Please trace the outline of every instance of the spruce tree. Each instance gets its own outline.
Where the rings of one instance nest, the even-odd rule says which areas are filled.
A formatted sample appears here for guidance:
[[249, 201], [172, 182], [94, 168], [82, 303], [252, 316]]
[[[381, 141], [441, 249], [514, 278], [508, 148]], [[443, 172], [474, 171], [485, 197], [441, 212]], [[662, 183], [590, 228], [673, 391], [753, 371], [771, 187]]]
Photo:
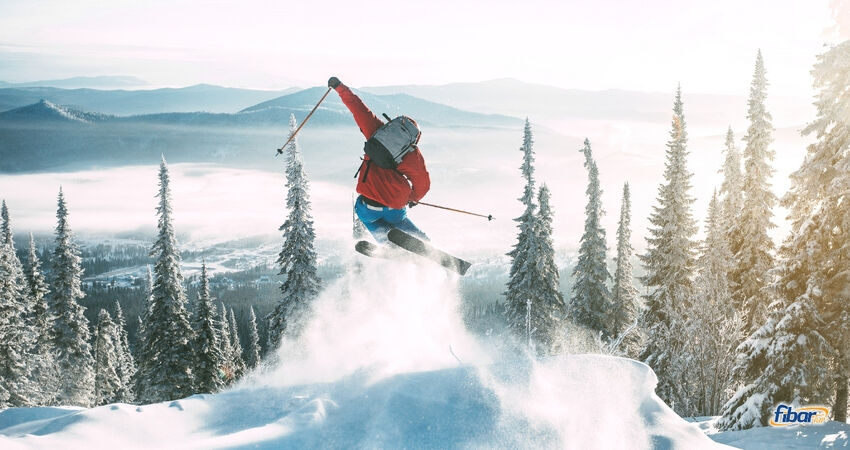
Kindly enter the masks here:
[[0, 209], [0, 243], [6, 245], [10, 245], [14, 246], [12, 238], [12, 234], [8, 210], [5, 200], [3, 200]]
[[90, 334], [88, 321], [84, 315], [84, 308], [78, 303], [85, 295], [81, 288], [82, 273], [80, 251], [74, 240], [68, 221], [68, 212], [61, 187], [58, 198], [56, 237], [56, 244], [51, 261], [51, 294], [50, 303], [55, 314], [52, 345], [56, 352], [56, 365], [60, 375], [60, 383], [57, 400], [58, 405], [90, 406], [93, 401], [94, 379], [94, 362], [89, 342]]
[[120, 372], [119, 342], [120, 338], [107, 310], [101, 309], [99, 314], [95, 337], [94, 349], [95, 373], [94, 404], [95, 406], [113, 403], [121, 400], [122, 382]]
[[765, 107], [767, 81], [761, 52], [758, 51], [748, 104], [748, 119], [750, 123], [744, 139], [746, 145], [743, 153], [745, 168], [745, 174], [742, 187], [744, 198], [743, 206], [737, 219], [739, 223], [741, 244], [735, 255], [735, 269], [732, 273], [733, 296], [737, 304], [741, 305], [742, 310], [748, 332], [754, 331], [763, 321], [770, 301], [767, 287], [771, 282], [769, 272], [774, 266], [773, 252], [774, 244], [767, 232], [776, 226], [772, 223], [772, 209], [778, 200], [772, 191], [769, 179], [774, 171], [771, 165], [775, 152], [769, 148], [772, 142], [773, 127], [771, 123], [772, 117]]
[[[739, 218], [744, 208], [743, 185], [744, 181], [741, 165], [741, 154], [735, 144], [735, 136], [730, 126], [727, 131], [725, 146], [725, 158], [723, 166], [720, 172], [724, 175], [719, 193], [721, 197], [719, 209], [727, 247], [732, 257], [728, 262], [730, 278], [737, 270], [737, 262], [733, 257], [742, 249], [742, 230], [739, 224]], [[743, 305], [735, 302], [736, 311], [743, 312]], [[734, 282], [730, 279], [730, 289], [735, 290]]]
[[139, 321], [139, 326], [137, 334], [137, 358], [139, 357], [143, 337], [145, 333], [145, 323], [147, 323], [151, 308], [152, 308], [152, 295], [154, 282], [153, 279], [153, 273], [150, 265], [146, 265], [147, 273], [143, 286], [144, 292], [144, 296], [142, 312], [138, 317]]
[[30, 234], [28, 257], [23, 269], [26, 282], [25, 294], [29, 299], [27, 303], [33, 308], [31, 316], [33, 331], [36, 335], [35, 340], [33, 370], [33, 381], [38, 385], [40, 393], [38, 405], [53, 405], [60, 375], [56, 369], [54, 350], [53, 345], [55, 319], [52, 309], [48, 306], [47, 297], [49, 290], [41, 268], [33, 236]]
[[625, 182], [623, 190], [620, 215], [617, 232], [617, 255], [614, 260], [616, 265], [612, 295], [612, 335], [617, 337], [617, 348], [624, 354], [633, 358], [638, 356], [640, 341], [640, 335], [637, 326], [637, 321], [640, 307], [638, 293], [633, 282], [633, 270], [632, 259], [634, 252], [631, 242], [631, 205], [629, 185]]
[[52, 332], [54, 319], [47, 303], [47, 296], [49, 291], [45, 277], [42, 271], [33, 236], [30, 233], [30, 238], [28, 250], [28, 257], [26, 263], [23, 267], [23, 271], [26, 281], [26, 295], [31, 299], [27, 302], [34, 307], [33, 314], [35, 322], [35, 327], [38, 332], [40, 342], [46, 341]]
[[257, 325], [256, 317], [253, 306], [250, 307], [249, 326], [249, 330], [248, 357], [246, 361], [247, 366], [250, 370], [256, 368], [261, 363], [261, 351], [260, 340]]
[[[314, 247], [315, 235], [308, 191], [308, 182], [304, 169], [300, 150], [297, 139], [293, 139], [287, 148], [287, 208], [289, 212], [287, 219], [279, 229], [283, 233], [284, 243], [277, 260], [280, 270], [279, 275], [285, 275], [285, 280], [281, 286], [282, 298], [270, 316], [271, 324], [269, 331], [270, 341], [278, 345], [284, 334], [295, 338], [300, 334], [312, 302], [317, 296], [321, 286], [321, 281], [317, 274], [317, 257]], [[294, 133], [296, 123], [294, 113], [290, 118], [290, 133]]]
[[196, 381], [196, 391], [202, 393], [213, 393], [222, 389], [224, 385], [221, 375], [222, 367], [226, 366], [225, 356], [222, 352], [219, 335], [220, 329], [215, 308], [209, 290], [208, 278], [205, 263], [203, 263], [200, 279], [200, 283], [195, 311], [193, 328], [196, 336], [194, 345], [197, 362], [194, 370]]
[[[820, 206], [818, 227], [823, 238], [822, 246], [826, 258], [819, 268], [822, 272], [822, 294], [823, 304], [818, 307], [827, 326], [826, 331], [828, 340], [837, 351], [830, 367], [830, 380], [836, 383], [836, 394], [833, 404], [833, 413], [836, 421], [847, 421], [848, 374], [850, 370], [850, 293], [846, 287], [850, 284], [850, 210], [847, 206], [850, 202], [850, 121], [847, 116], [850, 109], [850, 92], [847, 88], [847, 81], [850, 77], [850, 41], [844, 41], [820, 55], [813, 71], [814, 86], [818, 91], [815, 103], [818, 112], [816, 119], [803, 130], [803, 134], [815, 136], [818, 140], [809, 146], [806, 164], [793, 175], [794, 179], [806, 184], [811, 193], [804, 196], [811, 200], [807, 204], [803, 198], [798, 199], [802, 206], [812, 207], [811, 216], [817, 213], [816, 205]], [[796, 202], [789, 198], [783, 200], [784, 207]]]
[[552, 227], [553, 213], [550, 204], [550, 192], [545, 183], [540, 189], [538, 195], [539, 210], [537, 219], [539, 251], [537, 261], [537, 271], [540, 275], [539, 294], [535, 296], [539, 301], [535, 302], [532, 321], [537, 330], [537, 340], [540, 344], [541, 350], [548, 353], [559, 351], [559, 340], [563, 328], [563, 320], [566, 310], [566, 306], [562, 295], [559, 289], [560, 283], [560, 276], [555, 259], [555, 251], [552, 237], [553, 231]]
[[[813, 71], [815, 88], [819, 91], [816, 98], [817, 118], [803, 130], [803, 134], [814, 134], [817, 140], [809, 146], [803, 164], [791, 175], [792, 187], [782, 200], [782, 205], [788, 209], [791, 231], [780, 248], [775, 290], [779, 298], [769, 307], [767, 320], [741, 347], [739, 371], [747, 384], [728, 402], [718, 423], [722, 429], [739, 429], [765, 425], [775, 403], [832, 403], [835, 420], [845, 421], [847, 404], [847, 353], [850, 324], [849, 299], [846, 287], [850, 281], [850, 215], [846, 206], [850, 198], [847, 188], [850, 184], [850, 123], [843, 112], [850, 110], [850, 96], [846, 81], [850, 75], [850, 42], [844, 42], [820, 55]], [[837, 390], [834, 398], [826, 387], [835, 385]]]
[[585, 210], [586, 220], [578, 254], [578, 260], [573, 271], [573, 293], [570, 303], [570, 318], [575, 323], [588, 328], [608, 339], [613, 333], [611, 319], [611, 295], [607, 284], [611, 278], [607, 265], [606, 251], [607, 253], [606, 234], [600, 223], [604, 213], [601, 202], [602, 191], [599, 182], [597, 165], [593, 158], [589, 140], [585, 139], [582, 151], [585, 157], [584, 165], [588, 171], [588, 186], [586, 190], [588, 201]]
[[231, 341], [231, 358], [234, 374], [234, 378], [238, 380], [246, 373], [246, 365], [243, 356], [243, 350], [233, 309], [229, 309], [229, 330]]
[[689, 194], [691, 175], [686, 168], [687, 148], [687, 132], [680, 86], [676, 93], [673, 110], [672, 127], [667, 145], [664, 181], [658, 189], [657, 205], [650, 216], [650, 226], [646, 254], [639, 256], [644, 265], [646, 274], [642, 279], [648, 293], [644, 296], [645, 306], [641, 321], [644, 332], [647, 337], [640, 359], [652, 367], [659, 379], [656, 390], [660, 397], [669, 403], [674, 401], [680, 392], [679, 388], [680, 374], [678, 370], [684, 344], [684, 311], [692, 299], [696, 246], [692, 239], [696, 231], [696, 225], [690, 210], [693, 199]]
[[172, 222], [171, 195], [168, 170], [164, 157], [160, 165], [159, 178], [158, 237], [151, 250], [151, 255], [156, 258], [150, 308], [145, 323], [145, 331], [139, 360], [138, 394], [141, 401], [147, 403], [158, 402], [186, 397], [193, 393], [194, 385], [194, 355], [191, 348], [194, 338], [186, 307], [187, 300], [183, 285], [183, 278], [179, 267], [180, 258]]
[[38, 403], [40, 395], [31, 379], [31, 353], [37, 337], [30, 323], [26, 290], [26, 283], [21, 264], [18, 259], [12, 242], [7, 210], [3, 202], [2, 231], [4, 236], [0, 241], [0, 408], [11, 406], [30, 406]]
[[823, 334], [826, 325], [818, 309], [818, 304], [823, 302], [823, 282], [818, 269], [824, 255], [818, 229], [794, 218], [794, 230], [780, 250], [782, 261], [778, 270], [780, 280], [776, 287], [780, 298], [772, 303], [765, 323], [752, 334], [738, 348], [739, 353], [736, 371], [745, 383], [725, 405], [716, 426], [723, 430], [737, 430], [766, 425], [777, 403], [795, 404], [828, 403], [828, 391], [823, 388], [823, 382], [828, 380], [830, 359], [836, 354]]
[[118, 361], [117, 371], [121, 382], [121, 387], [118, 393], [117, 401], [128, 403], [135, 401], [134, 382], [136, 371], [136, 366], [135, 361], [130, 350], [129, 339], [123, 312], [119, 302], [115, 301], [116, 316], [114, 324], [117, 335], [115, 344]]
[[729, 264], [731, 253], [725, 233], [725, 223], [716, 192], [711, 199], [705, 224], [706, 234], [698, 264], [699, 272], [696, 281], [696, 292], [695, 299], [686, 312], [687, 320], [686, 352], [689, 356], [684, 381], [691, 392], [688, 401], [689, 410], [684, 414], [702, 416], [717, 415], [727, 398], [727, 391], [734, 385], [733, 369], [735, 364], [736, 348], [743, 338], [743, 323], [738, 314], [732, 299], [728, 281]]
[[224, 385], [229, 385], [235, 381], [235, 368], [233, 362], [233, 348], [227, 311], [227, 309], [222, 301], [219, 306], [219, 335], [218, 333], [224, 363], [221, 370]]
[[523, 154], [523, 159], [520, 167], [525, 183], [523, 194], [519, 199], [525, 207], [524, 212], [513, 221], [518, 222], [519, 233], [513, 250], [507, 254], [511, 259], [511, 267], [505, 295], [505, 315], [508, 327], [514, 337], [521, 341], [526, 341], [528, 309], [529, 301], [534, 308], [534, 301], [533, 297], [538, 290], [537, 286], [542, 278], [536, 263], [539, 257], [540, 245], [538, 238], [538, 218], [536, 214], [534, 168], [533, 135], [529, 120], [525, 121], [523, 141], [520, 150]]

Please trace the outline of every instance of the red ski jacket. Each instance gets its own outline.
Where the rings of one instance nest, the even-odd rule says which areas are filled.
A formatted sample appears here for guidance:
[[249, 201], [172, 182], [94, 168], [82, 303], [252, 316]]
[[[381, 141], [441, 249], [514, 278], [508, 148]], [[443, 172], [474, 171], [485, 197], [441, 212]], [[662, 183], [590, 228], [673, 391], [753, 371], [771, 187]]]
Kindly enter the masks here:
[[[396, 169], [386, 169], [371, 163], [368, 156], [364, 154], [358, 175], [357, 192], [365, 197], [394, 209], [403, 209], [409, 201], [418, 202], [428, 191], [430, 187], [430, 178], [425, 165], [424, 159], [420, 151], [417, 149], [405, 155]], [[341, 84], [335, 88], [341, 99], [351, 112], [356, 122], [366, 139], [370, 138], [374, 132], [384, 124], [347, 86]]]

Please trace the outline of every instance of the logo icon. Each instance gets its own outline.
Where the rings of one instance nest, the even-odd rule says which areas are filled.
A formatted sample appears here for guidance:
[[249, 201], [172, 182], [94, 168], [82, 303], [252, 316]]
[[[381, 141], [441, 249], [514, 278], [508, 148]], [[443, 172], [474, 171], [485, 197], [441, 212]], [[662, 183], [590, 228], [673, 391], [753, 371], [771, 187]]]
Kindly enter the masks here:
[[770, 425], [779, 427], [797, 424], [824, 424], [828, 418], [830, 411], [829, 407], [819, 405], [811, 406], [805, 406], [794, 409], [793, 406], [780, 403], [777, 406], [772, 418], [769, 422]]

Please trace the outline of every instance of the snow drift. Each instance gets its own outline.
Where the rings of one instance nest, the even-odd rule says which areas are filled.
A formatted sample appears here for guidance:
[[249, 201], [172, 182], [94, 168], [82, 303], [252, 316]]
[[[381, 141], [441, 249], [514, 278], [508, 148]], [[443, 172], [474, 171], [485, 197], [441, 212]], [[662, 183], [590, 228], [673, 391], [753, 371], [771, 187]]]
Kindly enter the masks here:
[[408, 448], [700, 448], [717, 446], [694, 425], [682, 420], [653, 393], [657, 379], [648, 366], [631, 360], [597, 355], [567, 355], [540, 361], [502, 352], [468, 334], [459, 319], [456, 280], [438, 268], [409, 263], [363, 260], [363, 269], [353, 268], [351, 273], [327, 287], [315, 305], [313, 319], [298, 341], [285, 341], [277, 355], [262, 368], [226, 392], [145, 406], [117, 404], [90, 409], [66, 408], [18, 408], [0, 412], [0, 448], [152, 448]]

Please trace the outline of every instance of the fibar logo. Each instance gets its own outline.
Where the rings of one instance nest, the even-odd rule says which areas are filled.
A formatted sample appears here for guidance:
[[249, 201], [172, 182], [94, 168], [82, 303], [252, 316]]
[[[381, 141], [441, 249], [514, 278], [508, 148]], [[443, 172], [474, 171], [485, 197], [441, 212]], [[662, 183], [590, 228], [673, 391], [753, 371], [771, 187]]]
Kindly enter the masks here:
[[830, 412], [830, 408], [823, 406], [806, 406], [795, 409], [790, 405], [782, 404], [778, 404], [769, 424], [772, 426], [785, 426], [797, 424], [822, 424], [826, 422]]

